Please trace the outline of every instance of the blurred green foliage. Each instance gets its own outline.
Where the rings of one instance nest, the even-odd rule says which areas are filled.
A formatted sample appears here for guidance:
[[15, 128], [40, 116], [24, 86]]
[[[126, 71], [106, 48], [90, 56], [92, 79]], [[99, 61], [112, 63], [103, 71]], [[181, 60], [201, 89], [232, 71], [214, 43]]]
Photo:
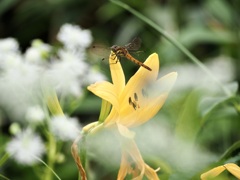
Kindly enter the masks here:
[[[14, 37], [18, 40], [23, 51], [28, 47], [33, 39], [39, 38], [50, 44], [56, 43], [56, 35], [61, 25], [67, 22], [80, 25], [80, 26], [91, 30], [95, 42], [103, 43], [110, 47], [113, 44], [126, 44], [135, 36], [140, 36], [143, 42], [141, 50], [145, 52], [138, 58], [143, 61], [148, 55], [154, 52], [158, 53], [160, 58], [162, 67], [179, 65], [192, 62], [174, 46], [161, 36], [158, 32], [130, 13], [110, 2], [105, 0], [0, 0], [0, 38]], [[188, 49], [203, 62], [222, 56], [232, 59], [235, 70], [233, 81], [240, 83], [240, 0], [206, 0], [202, 1], [180, 0], [124, 0], [124, 2], [158, 24]], [[218, 157], [214, 163], [226, 162], [230, 159], [234, 159], [234, 162], [240, 164], [240, 146], [235, 146], [231, 150], [231, 146], [240, 139], [239, 129], [240, 125], [240, 105], [239, 91], [238, 86], [234, 88], [232, 97], [228, 97], [222, 94], [213, 94], [199, 90], [199, 87], [193, 87], [183, 90], [177, 98], [175, 94], [170, 94], [169, 100], [159, 114], [164, 114], [168, 119], [169, 126], [176, 136], [192, 142], [217, 155]], [[81, 117], [85, 123], [96, 120], [100, 107], [100, 100], [89, 94], [84, 103], [80, 104], [75, 113]], [[64, 179], [72, 179], [73, 174], [77, 172], [72, 162], [67, 162], [63, 165], [57, 166], [56, 172]], [[14, 164], [15, 168], [5, 167], [5, 174], [19, 174], [11, 177], [17, 180], [21, 172], [21, 179], [31, 179], [31, 174], [26, 175], [22, 172], [26, 171], [31, 172], [30, 168], [25, 169], [18, 167]], [[128, 78], [139, 68], [127, 61], [122, 64]], [[163, 169], [159, 172], [170, 172], [171, 161], [167, 163], [162, 163]], [[231, 153], [224, 156], [230, 147]], [[213, 99], [206, 99], [208, 95]], [[224, 71], [225, 67], [221, 67]]]
[[[55, 43], [55, 36], [61, 25], [67, 22], [77, 24], [92, 31], [95, 42], [102, 42], [109, 46], [113, 44], [126, 44], [135, 36], [141, 37], [143, 41], [142, 50], [144, 55], [143, 60], [149, 53], [156, 52], [160, 53], [162, 63], [179, 63], [186, 60], [186, 57], [173, 46], [166, 41], [153, 29], [128, 12], [106, 0], [95, 1], [91, 0], [87, 1], [83, 0], [7, 0], [2, 0], [0, 6], [0, 38], [12, 36], [19, 40], [23, 50], [26, 49], [34, 38], [39, 38], [51, 43]], [[125, 1], [130, 6], [154, 21], [177, 39], [200, 59], [203, 61], [207, 58], [223, 54], [229, 55], [235, 59], [239, 58], [239, 1], [235, 0], [230, 1], [220, 0], [191, 1], [187, 0], [181, 1], [177, 0], [167, 1], [147, 1], [143, 0], [137, 1]], [[127, 65], [127, 71], [131, 71], [134, 66], [130, 66], [130, 70]], [[240, 75], [237, 74], [238, 81]], [[239, 65], [236, 60], [236, 65]]]

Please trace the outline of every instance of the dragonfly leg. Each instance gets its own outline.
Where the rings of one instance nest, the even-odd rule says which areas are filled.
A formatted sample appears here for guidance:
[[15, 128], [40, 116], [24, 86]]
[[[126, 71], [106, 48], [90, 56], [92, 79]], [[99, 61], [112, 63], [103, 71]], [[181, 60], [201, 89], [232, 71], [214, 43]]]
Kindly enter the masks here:
[[121, 56], [117, 56], [116, 63], [117, 63], [121, 61]]
[[113, 63], [110, 64], [116, 64], [121, 60], [121, 56], [116, 53], [114, 53], [113, 61], [114, 60], [116, 61]]

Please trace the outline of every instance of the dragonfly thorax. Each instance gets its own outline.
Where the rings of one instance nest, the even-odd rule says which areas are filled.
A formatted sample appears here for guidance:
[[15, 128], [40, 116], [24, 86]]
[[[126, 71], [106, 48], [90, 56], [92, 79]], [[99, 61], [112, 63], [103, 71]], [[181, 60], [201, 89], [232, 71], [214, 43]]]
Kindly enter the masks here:
[[125, 47], [114, 45], [111, 47], [111, 50], [118, 56], [127, 56], [125, 55], [129, 52], [128, 51]]

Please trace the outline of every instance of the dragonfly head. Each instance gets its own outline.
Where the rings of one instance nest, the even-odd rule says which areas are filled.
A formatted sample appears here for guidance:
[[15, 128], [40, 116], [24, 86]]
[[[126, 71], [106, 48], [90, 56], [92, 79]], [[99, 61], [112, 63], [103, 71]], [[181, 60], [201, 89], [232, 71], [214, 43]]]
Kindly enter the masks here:
[[114, 45], [112, 47], [111, 45], [111, 50], [115, 53], [119, 50], [120, 46]]
[[128, 52], [126, 48], [121, 46], [115, 45], [114, 44], [111, 48], [112, 51], [118, 56], [125, 56]]

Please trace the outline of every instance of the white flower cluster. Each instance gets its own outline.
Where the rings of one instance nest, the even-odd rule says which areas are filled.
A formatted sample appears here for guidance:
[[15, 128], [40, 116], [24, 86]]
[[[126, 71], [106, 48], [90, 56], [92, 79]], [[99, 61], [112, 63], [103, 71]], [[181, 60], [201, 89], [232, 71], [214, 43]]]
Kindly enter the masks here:
[[92, 83], [92, 78], [96, 81], [100, 79], [103, 80], [107, 78], [99, 72], [97, 72], [92, 74], [92, 67], [84, 61], [86, 57], [86, 49], [92, 42], [92, 38], [90, 30], [82, 30], [79, 26], [68, 24], [66, 24], [61, 27], [57, 37], [58, 40], [63, 43], [63, 49], [58, 51], [58, 57], [52, 64], [52, 69], [45, 73], [47, 81], [51, 83], [56, 89], [60, 91], [64, 94], [70, 94], [76, 96], [80, 96], [82, 92], [82, 88], [81, 87], [87, 84]]
[[0, 69], [11, 69], [12, 67], [16, 67], [22, 62], [22, 58], [19, 51], [19, 46], [17, 41], [13, 38], [8, 38], [0, 40], [0, 55], [1, 53], [0, 60]]
[[[32, 165], [38, 162], [46, 151], [45, 144], [41, 138], [38, 134], [33, 132], [33, 130], [29, 128], [22, 131], [18, 128], [18, 130], [14, 138], [8, 142], [6, 147], [6, 151], [14, 160], [20, 164], [27, 165]], [[49, 132], [55, 136], [57, 140], [64, 141], [72, 141], [76, 139], [80, 134], [82, 128], [77, 118], [72, 118], [64, 116], [54, 116], [48, 122]], [[26, 116], [36, 123], [43, 121], [44, 115], [42, 109], [38, 106], [30, 108]]]
[[29, 123], [33, 123], [35, 124], [43, 122], [43, 121], [45, 117], [45, 115], [43, 109], [38, 105], [34, 106], [32, 106], [28, 108], [26, 114], [25, 118]]
[[17, 42], [14, 38], [7, 38], [0, 41], [0, 50], [1, 54], [5, 54], [11, 52], [9, 53], [14, 52], [18, 52], [18, 50], [19, 46]]
[[45, 151], [45, 147], [43, 142], [40, 136], [35, 133], [30, 129], [26, 129], [18, 134], [7, 144], [6, 150], [17, 162], [21, 164], [30, 165], [35, 164], [38, 160], [43, 155]]
[[7, 143], [6, 150], [10, 156], [20, 164], [31, 165], [41, 159], [46, 150], [41, 136], [33, 131], [38, 125], [45, 126], [50, 133], [54, 135], [58, 141], [72, 141], [78, 136], [81, 130], [81, 126], [77, 119], [64, 116], [49, 117], [44, 110], [42, 92], [42, 87], [51, 87], [58, 91], [64, 98], [81, 96], [85, 86], [97, 80], [104, 80], [105, 76], [89, 65], [86, 60], [86, 48], [92, 43], [92, 37], [89, 30], [83, 30], [79, 27], [74, 25], [67, 24], [62, 26], [56, 38], [64, 45], [60, 48], [56, 48], [39, 40], [34, 40], [24, 54], [20, 52], [18, 43], [14, 38], [0, 39], [0, 106], [6, 108], [4, 109], [11, 121], [20, 121], [25, 123], [28, 127], [25, 131], [19, 128], [20, 132], [16, 132], [15, 137]]
[[78, 137], [80, 133], [81, 129], [81, 127], [76, 118], [72, 118], [64, 116], [56, 116], [52, 118], [49, 125], [50, 126], [50, 130], [59, 140], [66, 141], [72, 140], [72, 141]]
[[86, 61], [86, 48], [91, 44], [92, 40], [91, 32], [88, 30], [83, 30], [78, 26], [69, 24], [65, 24], [60, 29], [57, 38], [63, 45], [61, 48], [57, 48], [45, 43], [40, 40], [34, 40], [30, 46], [23, 55], [20, 51], [18, 43], [14, 38], [0, 39], [0, 106], [5, 107], [6, 111], [10, 111], [10, 118], [20, 120], [25, 118], [27, 111], [33, 104], [37, 104], [35, 98], [40, 96], [42, 85], [50, 86], [57, 90], [62, 96], [67, 97], [71, 96], [78, 97], [82, 95], [83, 87], [93, 82], [94, 80], [105, 79], [105, 76], [99, 72], [95, 71]]
[[41, 42], [41, 40], [34, 40], [31, 47], [27, 49], [24, 56], [26, 61], [33, 63], [43, 63], [45, 61], [46, 57], [50, 52], [51, 50], [51, 46], [47, 44]]
[[80, 26], [70, 24], [66, 24], [62, 26], [58, 35], [57, 38], [60, 42], [62, 42], [67, 49], [84, 48], [88, 47], [92, 42], [92, 38], [91, 33], [89, 30], [84, 30], [79, 27]]

